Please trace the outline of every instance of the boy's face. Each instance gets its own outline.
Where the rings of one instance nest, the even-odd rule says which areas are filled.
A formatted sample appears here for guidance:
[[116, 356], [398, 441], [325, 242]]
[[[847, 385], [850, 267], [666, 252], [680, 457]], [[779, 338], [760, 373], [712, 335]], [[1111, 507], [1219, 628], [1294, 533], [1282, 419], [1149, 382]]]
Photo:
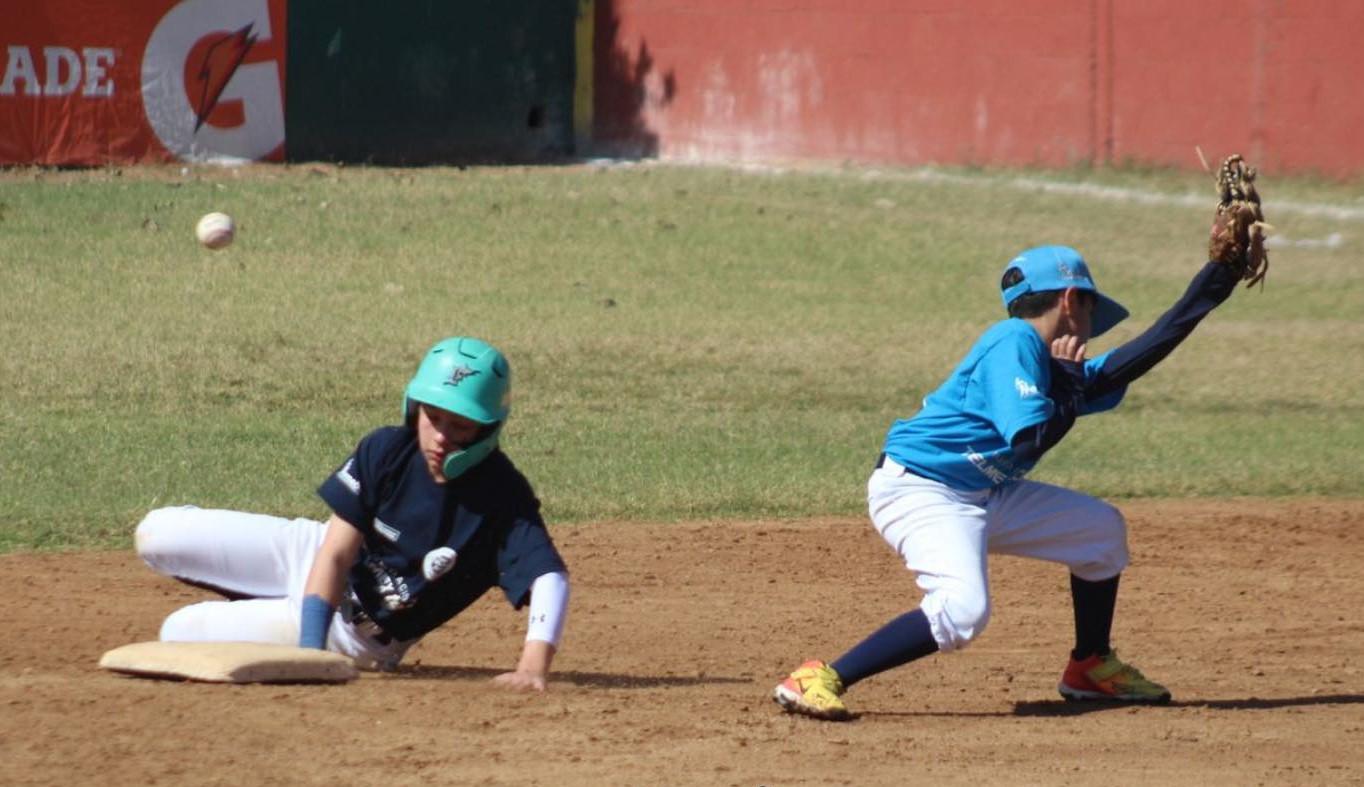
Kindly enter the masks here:
[[1091, 338], [1092, 324], [1092, 316], [1095, 304], [1095, 298], [1091, 292], [1073, 288], [1065, 290], [1061, 302], [1061, 312], [1059, 324], [1059, 333], [1063, 335], [1072, 335], [1078, 338], [1082, 344]]
[[451, 452], [465, 448], [474, 441], [481, 427], [479, 423], [449, 411], [422, 403], [418, 405], [417, 426], [419, 446], [433, 479], [438, 483], [446, 482], [442, 467], [445, 457]]

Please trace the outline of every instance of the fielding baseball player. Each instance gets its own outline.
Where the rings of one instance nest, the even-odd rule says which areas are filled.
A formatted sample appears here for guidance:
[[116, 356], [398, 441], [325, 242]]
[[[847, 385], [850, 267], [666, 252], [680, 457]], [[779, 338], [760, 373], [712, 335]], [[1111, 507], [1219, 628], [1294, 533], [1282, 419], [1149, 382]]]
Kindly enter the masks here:
[[1258, 260], [1247, 263], [1245, 234], [1227, 250], [1228, 222], [1219, 209], [1209, 262], [1194, 278], [1183, 297], [1144, 334], [1097, 358], [1085, 359], [1087, 340], [1103, 334], [1128, 315], [1126, 308], [1099, 292], [1080, 253], [1065, 246], [1045, 246], [1026, 250], [1008, 263], [1001, 282], [1002, 299], [1010, 318], [991, 326], [914, 417], [893, 423], [868, 484], [869, 511], [874, 526], [913, 572], [924, 595], [920, 607], [891, 621], [833, 662], [807, 661], [774, 689], [774, 700], [786, 710], [830, 721], [851, 718], [841, 694], [863, 679], [933, 653], [959, 650], [981, 634], [990, 616], [987, 553], [1008, 554], [1059, 562], [1069, 568], [1076, 640], [1058, 687], [1065, 699], [1149, 703], [1168, 702], [1171, 693], [1119, 658], [1109, 642], [1120, 573], [1129, 562], [1124, 518], [1115, 507], [1078, 492], [1022, 479], [1041, 457], [1069, 431], [1077, 418], [1115, 408], [1130, 384], [1171, 352], [1212, 309], [1228, 298], [1240, 279], [1263, 273]]
[[567, 569], [546, 531], [532, 487], [497, 446], [509, 412], [510, 368], [500, 351], [477, 339], [456, 337], [440, 341], [428, 352], [406, 389], [403, 406], [404, 425], [373, 430], [317, 491], [333, 513], [327, 522], [185, 507], [152, 510], [137, 527], [138, 554], [158, 573], [218, 591], [231, 600], [197, 603], [170, 614], [159, 634], [166, 641], [252, 641], [331, 649], [352, 657], [361, 668], [393, 669], [417, 640], [459, 613], [496, 585], [516, 609], [529, 602], [529, 629], [517, 668], [493, 680], [510, 688], [542, 690], [562, 632], [568, 596]]

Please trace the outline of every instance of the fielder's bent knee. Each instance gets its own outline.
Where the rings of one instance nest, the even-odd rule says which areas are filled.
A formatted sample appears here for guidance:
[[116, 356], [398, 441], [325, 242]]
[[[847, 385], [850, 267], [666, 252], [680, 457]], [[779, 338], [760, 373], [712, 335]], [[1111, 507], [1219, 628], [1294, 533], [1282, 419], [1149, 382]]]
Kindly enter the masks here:
[[989, 622], [991, 611], [988, 595], [983, 588], [970, 588], [963, 585], [957, 588], [936, 590], [923, 598], [922, 608], [928, 618], [931, 629], [941, 651], [948, 652], [963, 648], [982, 633]]
[[1084, 562], [1070, 567], [1072, 573], [1084, 581], [1103, 581], [1118, 575], [1128, 566], [1130, 559], [1127, 543], [1127, 530], [1125, 518], [1117, 508], [1101, 501], [1096, 507], [1091, 518], [1091, 529], [1093, 544], [1093, 556]]

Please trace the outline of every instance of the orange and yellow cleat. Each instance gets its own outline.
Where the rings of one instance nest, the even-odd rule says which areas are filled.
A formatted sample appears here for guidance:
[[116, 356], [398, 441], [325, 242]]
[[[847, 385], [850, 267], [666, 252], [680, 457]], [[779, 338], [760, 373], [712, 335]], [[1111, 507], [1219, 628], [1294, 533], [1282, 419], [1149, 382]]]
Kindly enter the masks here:
[[1057, 689], [1067, 701], [1100, 701], [1159, 704], [1169, 702], [1171, 698], [1170, 692], [1164, 687], [1147, 679], [1139, 670], [1121, 661], [1114, 650], [1103, 656], [1095, 655], [1080, 661], [1070, 660]]

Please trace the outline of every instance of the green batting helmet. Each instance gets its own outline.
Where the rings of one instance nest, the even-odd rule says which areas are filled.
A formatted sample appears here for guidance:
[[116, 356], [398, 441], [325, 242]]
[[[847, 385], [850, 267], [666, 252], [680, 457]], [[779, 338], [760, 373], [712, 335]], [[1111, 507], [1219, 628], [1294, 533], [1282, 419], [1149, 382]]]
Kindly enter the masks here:
[[451, 337], [438, 342], [427, 353], [405, 390], [403, 410], [404, 420], [409, 422], [415, 413], [416, 403], [424, 403], [456, 414], [486, 426], [474, 443], [446, 456], [442, 469], [446, 479], [453, 479], [483, 460], [497, 447], [501, 429], [510, 412], [510, 366], [500, 351], [479, 339], [464, 337]]

